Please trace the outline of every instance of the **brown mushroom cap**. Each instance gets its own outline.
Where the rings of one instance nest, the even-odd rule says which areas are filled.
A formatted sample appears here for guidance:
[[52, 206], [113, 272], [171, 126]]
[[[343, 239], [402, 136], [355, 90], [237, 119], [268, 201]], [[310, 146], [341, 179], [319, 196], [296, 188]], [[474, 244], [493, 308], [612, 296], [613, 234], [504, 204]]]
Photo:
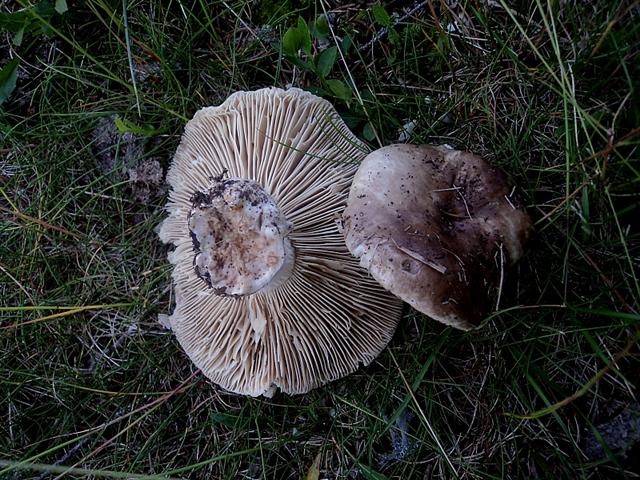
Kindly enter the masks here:
[[471, 153], [424, 145], [419, 146], [399, 144], [385, 147], [370, 153], [364, 160], [354, 178], [346, 210], [343, 215], [346, 244], [352, 253], [380, 284], [416, 309], [441, 322], [464, 330], [476, 327], [494, 306], [498, 286], [505, 267], [519, 259], [532, 230], [530, 218], [511, 195], [512, 191], [504, 175], [478, 156]]
[[348, 129], [328, 102], [298, 89], [283, 90], [274, 88], [232, 94], [221, 106], [201, 109], [187, 125], [167, 177], [172, 188], [167, 208], [170, 216], [160, 225], [160, 239], [176, 247], [168, 256], [174, 267], [175, 310], [168, 320], [184, 350], [205, 375], [227, 390], [248, 395], [271, 395], [277, 387], [288, 393], [302, 393], [343, 376], [372, 361], [390, 340], [400, 318], [401, 303], [370, 278], [348, 251], [336, 221], [344, 209], [353, 175], [368, 150]]

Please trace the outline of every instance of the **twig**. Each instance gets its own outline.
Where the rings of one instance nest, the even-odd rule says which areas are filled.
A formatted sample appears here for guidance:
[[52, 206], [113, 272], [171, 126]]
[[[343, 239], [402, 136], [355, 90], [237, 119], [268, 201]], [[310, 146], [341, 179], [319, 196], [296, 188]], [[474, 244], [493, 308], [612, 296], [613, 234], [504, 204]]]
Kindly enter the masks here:
[[[66, 317], [81, 312], [92, 309], [97, 309], [114, 308], [132, 306], [134, 303], [117, 303], [115, 304], [92, 305], [84, 306], [80, 306], [69, 309], [66, 309], [61, 312], [40, 317], [22, 322], [19, 322], [7, 325], [0, 326], [0, 331], [15, 329], [21, 327], [54, 319]], [[15, 307], [9, 307], [5, 309], [0, 309], [0, 311], [27, 310], [31, 310], [27, 307], [25, 308]]]

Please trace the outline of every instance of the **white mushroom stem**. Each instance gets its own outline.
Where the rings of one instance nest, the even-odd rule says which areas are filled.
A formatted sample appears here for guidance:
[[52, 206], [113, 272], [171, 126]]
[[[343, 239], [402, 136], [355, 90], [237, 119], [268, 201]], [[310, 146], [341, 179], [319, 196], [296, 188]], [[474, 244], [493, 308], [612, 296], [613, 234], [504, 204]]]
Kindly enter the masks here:
[[192, 238], [194, 254], [193, 264], [196, 273], [216, 294], [226, 296], [239, 296], [250, 295], [259, 291], [265, 292], [283, 284], [290, 276], [293, 269], [295, 253], [288, 236], [292, 226], [281, 213], [275, 201], [258, 183], [249, 180], [215, 178], [207, 191], [195, 192], [192, 198], [193, 205], [188, 217], [188, 227]]

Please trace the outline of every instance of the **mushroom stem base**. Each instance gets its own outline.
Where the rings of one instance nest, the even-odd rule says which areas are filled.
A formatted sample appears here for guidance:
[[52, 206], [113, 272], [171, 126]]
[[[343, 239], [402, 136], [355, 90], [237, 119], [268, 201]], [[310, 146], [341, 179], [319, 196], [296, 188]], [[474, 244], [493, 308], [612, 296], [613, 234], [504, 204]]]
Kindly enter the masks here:
[[188, 216], [188, 225], [192, 240], [194, 253], [193, 265], [197, 275], [219, 295], [228, 296], [242, 296], [273, 289], [283, 284], [292, 273], [295, 253], [288, 236], [292, 226], [280, 212], [274, 199], [257, 183], [249, 180], [215, 178], [210, 189], [192, 194], [192, 207]]

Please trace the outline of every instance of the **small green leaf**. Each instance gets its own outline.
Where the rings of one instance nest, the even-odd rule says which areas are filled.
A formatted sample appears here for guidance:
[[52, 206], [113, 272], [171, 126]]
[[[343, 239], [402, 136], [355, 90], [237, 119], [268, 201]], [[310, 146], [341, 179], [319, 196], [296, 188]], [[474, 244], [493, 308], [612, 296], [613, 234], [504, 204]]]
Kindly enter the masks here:
[[370, 480], [386, 480], [389, 478], [384, 475], [380, 473], [368, 466], [361, 463], [359, 463], [360, 472], [365, 479]]
[[318, 453], [308, 471], [306, 476], [306, 480], [319, 480], [320, 470], [321, 453]]
[[66, 0], [56, 0], [55, 3], [55, 9], [58, 14], [64, 14], [68, 9], [67, 3]]
[[341, 117], [349, 129], [354, 130], [361, 124], [363, 120], [359, 116], [350, 114], [346, 112], [340, 114]]
[[321, 52], [317, 57], [317, 73], [323, 78], [327, 76], [331, 71], [335, 63], [337, 56], [337, 46], [333, 46]]
[[25, 23], [28, 19], [28, 10], [24, 9], [11, 13], [6, 13], [0, 12], [0, 28], [4, 29], [10, 32], [16, 33], [25, 28]]
[[120, 133], [131, 133], [139, 135], [147, 136], [151, 136], [159, 132], [150, 125], [138, 125], [126, 119], [122, 119], [119, 117], [115, 117], [115, 124], [117, 128]]
[[400, 44], [400, 36], [396, 30], [392, 29], [390, 29], [388, 35], [389, 39], [392, 44], [392, 45], [396, 45], [396, 46]]
[[310, 62], [300, 60], [297, 63], [302, 69], [309, 72], [313, 72], [314, 71], [314, 67], [312, 63]]
[[289, 55], [289, 59], [292, 63], [300, 68], [305, 71], [311, 72], [315, 72], [315, 70], [316, 70], [314, 66], [311, 62], [304, 60], [297, 56], [293, 56]]
[[303, 41], [302, 35], [299, 30], [295, 27], [290, 27], [287, 31], [283, 37], [282, 46], [284, 52], [292, 56], [296, 56], [299, 49], [302, 47]]
[[363, 129], [363, 135], [365, 139], [369, 141], [373, 141], [376, 137], [374, 129], [371, 123], [369, 122], [367, 123], [366, 123]]
[[15, 35], [13, 39], [13, 44], [16, 46], [20, 46], [22, 43], [24, 37], [24, 33], [25, 29], [23, 28], [21, 28]]
[[391, 18], [384, 8], [381, 4], [374, 4], [372, 7], [372, 12], [376, 21], [383, 26], [387, 27], [391, 26]]
[[324, 15], [317, 17], [316, 21], [310, 24], [309, 28], [313, 37], [317, 39], [322, 40], [326, 39], [329, 35], [330, 31], [328, 22], [325, 16]]
[[310, 32], [306, 22], [302, 17], [298, 17], [298, 30], [300, 34], [302, 41], [302, 47], [305, 52], [309, 55], [311, 55], [312, 42]]
[[346, 34], [344, 37], [341, 44], [341, 47], [343, 54], [346, 54], [353, 45], [353, 41], [350, 35]]
[[331, 92], [335, 97], [344, 101], [347, 103], [351, 100], [352, 92], [348, 85], [346, 85], [343, 81], [335, 79], [331, 79], [326, 81], [328, 87]]
[[221, 412], [212, 412], [210, 415], [211, 420], [216, 423], [224, 425], [231, 428], [237, 429], [241, 429], [245, 428], [248, 423], [249, 419], [241, 414], [237, 415]]
[[297, 26], [289, 28], [283, 37], [282, 44], [284, 53], [293, 57], [297, 56], [299, 50], [301, 49], [309, 56], [311, 56], [312, 43], [309, 29], [304, 19], [299, 17]]
[[20, 58], [15, 58], [8, 62], [0, 71], [0, 105], [8, 98], [16, 87], [18, 67], [20, 62]]
[[[16, 34], [23, 30], [22, 36], [25, 33], [31, 33], [38, 34], [52, 31], [48, 25], [48, 21], [56, 12], [52, 3], [47, 0], [43, 0], [34, 6], [22, 9], [12, 13], [6, 13], [0, 12], [0, 28]], [[18, 41], [23, 41], [20, 37]]]
[[297, 23], [297, 27], [300, 32], [305, 32], [303, 31], [308, 30], [308, 27], [306, 22], [302, 17], [298, 17]]
[[43, 0], [33, 7], [33, 11], [37, 16], [42, 18], [46, 20], [54, 16], [55, 12], [55, 7], [47, 0]]
[[375, 102], [376, 98], [374, 94], [370, 89], [366, 88], [362, 90], [361, 90], [360, 94], [363, 101], [368, 102]]
[[305, 90], [315, 95], [320, 97], [329, 95], [329, 93], [324, 89], [320, 87], [314, 86], [307, 86], [309, 87], [305, 87]]

